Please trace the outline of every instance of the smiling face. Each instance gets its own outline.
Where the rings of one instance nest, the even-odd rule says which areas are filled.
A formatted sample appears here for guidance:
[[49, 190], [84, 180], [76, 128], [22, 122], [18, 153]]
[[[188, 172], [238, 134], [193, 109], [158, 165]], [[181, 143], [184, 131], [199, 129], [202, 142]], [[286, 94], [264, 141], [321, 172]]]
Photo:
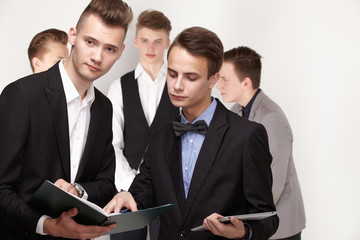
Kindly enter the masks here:
[[164, 51], [169, 47], [170, 41], [167, 33], [163, 30], [153, 30], [149, 28], [143, 27], [138, 30], [135, 38], [134, 39], [134, 45], [139, 49], [140, 57], [140, 61], [143, 65], [152, 64], [162, 64], [164, 59]]
[[102, 76], [110, 70], [113, 65], [120, 57], [124, 48], [123, 42], [126, 34], [124, 27], [110, 27], [104, 24], [98, 16], [94, 15], [89, 15], [84, 21], [79, 29], [71, 28], [69, 34], [69, 41], [72, 46], [72, 48], [69, 59], [64, 64], [66, 70], [70, 78], [73, 82], [75, 86], [80, 85], [89, 85], [95, 80]]
[[168, 57], [168, 68], [167, 83], [169, 96], [173, 105], [177, 107], [181, 107], [183, 112], [188, 120], [192, 121], [198, 117], [211, 103], [211, 90], [220, 76], [216, 74], [208, 78], [208, 67], [206, 58], [194, 56], [184, 49], [179, 46], [174, 46], [171, 50]]

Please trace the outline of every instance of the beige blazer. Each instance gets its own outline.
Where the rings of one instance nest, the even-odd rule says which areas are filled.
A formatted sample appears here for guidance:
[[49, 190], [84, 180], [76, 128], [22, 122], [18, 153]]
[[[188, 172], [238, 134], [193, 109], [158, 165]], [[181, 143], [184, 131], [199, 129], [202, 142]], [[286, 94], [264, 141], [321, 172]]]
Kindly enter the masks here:
[[[305, 214], [301, 191], [294, 163], [293, 158], [293, 137], [291, 128], [287, 119], [281, 108], [262, 91], [260, 91], [253, 103], [249, 117], [249, 121], [254, 121], [260, 123], [266, 128], [268, 135], [270, 149], [273, 159], [271, 166], [273, 174], [273, 184], [272, 189], [274, 201], [280, 221], [277, 232], [269, 239], [274, 239], [285, 238], [297, 234], [305, 228]], [[241, 109], [243, 108], [238, 104], [236, 104], [230, 109], [241, 116], [242, 114]]]

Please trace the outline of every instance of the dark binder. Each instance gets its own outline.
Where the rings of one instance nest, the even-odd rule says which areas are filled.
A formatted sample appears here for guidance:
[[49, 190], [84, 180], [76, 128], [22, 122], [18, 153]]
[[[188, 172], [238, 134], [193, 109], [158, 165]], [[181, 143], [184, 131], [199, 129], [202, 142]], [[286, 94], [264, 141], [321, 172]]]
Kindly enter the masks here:
[[29, 201], [29, 205], [35, 209], [36, 209], [45, 215], [55, 218], [63, 212], [75, 207], [78, 209], [78, 214], [73, 218], [77, 223], [85, 225], [94, 225], [105, 226], [113, 223], [117, 224], [116, 228], [106, 234], [111, 234], [139, 229], [144, 227], [157, 217], [174, 205], [172, 204], [161, 205], [157, 207], [144, 209], [133, 212], [118, 213], [114, 213], [107, 215], [104, 210], [95, 204], [75, 196], [59, 188], [49, 181], [47, 179]]

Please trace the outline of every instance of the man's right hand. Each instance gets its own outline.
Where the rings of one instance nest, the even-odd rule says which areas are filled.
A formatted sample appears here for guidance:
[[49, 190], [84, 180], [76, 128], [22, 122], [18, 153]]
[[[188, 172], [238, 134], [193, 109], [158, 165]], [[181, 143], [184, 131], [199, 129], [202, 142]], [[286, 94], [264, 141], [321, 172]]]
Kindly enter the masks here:
[[44, 222], [43, 229], [45, 233], [55, 237], [60, 237], [76, 239], [86, 239], [95, 238], [103, 235], [115, 228], [117, 224], [113, 224], [106, 226], [88, 226], [79, 224], [74, 221], [72, 217], [76, 216], [78, 212], [77, 208], [73, 208], [68, 211], [64, 212], [58, 217], [54, 219], [52, 218], [47, 218]]
[[104, 207], [104, 211], [108, 214], [112, 213], [110, 212], [119, 213], [122, 208], [127, 208], [131, 210], [132, 211], [137, 211], [137, 205], [134, 199], [130, 193], [126, 191], [122, 191], [115, 195], [111, 201]]

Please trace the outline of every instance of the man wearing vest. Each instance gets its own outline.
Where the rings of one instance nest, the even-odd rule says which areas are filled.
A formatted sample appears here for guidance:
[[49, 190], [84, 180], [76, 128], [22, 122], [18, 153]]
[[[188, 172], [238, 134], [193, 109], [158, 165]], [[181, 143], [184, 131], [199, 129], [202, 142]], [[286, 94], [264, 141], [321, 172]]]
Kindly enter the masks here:
[[[169, 98], [166, 85], [167, 67], [164, 61], [164, 52], [169, 47], [170, 43], [169, 35], [171, 30], [171, 24], [168, 18], [161, 12], [153, 10], [146, 10], [139, 15], [136, 27], [136, 35], [134, 39], [134, 45], [139, 49], [140, 61], [135, 70], [128, 73], [112, 83], [108, 92], [108, 96], [113, 105], [113, 144], [116, 156], [116, 162], [115, 183], [118, 190], [127, 190], [130, 186], [134, 178], [139, 172], [139, 168], [144, 154], [148, 145], [152, 140], [153, 133], [167, 123], [176, 119], [179, 115], [179, 109], [173, 106]], [[112, 239], [123, 239], [146, 240], [146, 227], [145, 229], [128, 232], [110, 236]], [[151, 239], [157, 239], [157, 227], [150, 224], [150, 235]]]

